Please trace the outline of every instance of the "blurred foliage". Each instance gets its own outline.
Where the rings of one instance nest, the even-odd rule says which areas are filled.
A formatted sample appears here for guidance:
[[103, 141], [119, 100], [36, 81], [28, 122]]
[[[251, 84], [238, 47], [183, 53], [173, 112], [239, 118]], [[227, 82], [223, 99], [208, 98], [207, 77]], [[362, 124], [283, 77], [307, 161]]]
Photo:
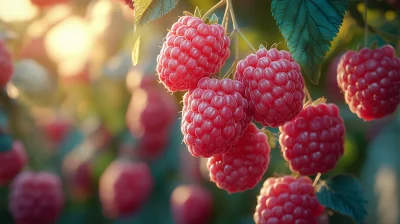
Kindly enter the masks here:
[[[95, 188], [91, 197], [83, 202], [68, 198], [61, 218], [58, 223], [122, 223], [173, 223], [169, 206], [169, 196], [176, 185], [193, 181], [182, 176], [182, 163], [179, 150], [183, 150], [179, 118], [170, 132], [169, 143], [161, 157], [154, 161], [148, 161], [157, 184], [150, 199], [136, 214], [116, 220], [104, 218], [97, 194], [98, 179], [108, 164], [116, 158], [126, 155], [119, 151], [124, 144], [130, 151], [135, 150], [135, 139], [130, 134], [125, 123], [125, 114], [130, 97], [126, 82], [126, 75], [131, 68], [143, 75], [155, 75], [156, 59], [164, 36], [183, 11], [193, 11], [197, 5], [204, 12], [215, 4], [217, 0], [195, 0], [181, 1], [171, 13], [143, 27], [137, 27], [137, 33], [133, 34], [134, 28], [132, 11], [120, 6], [117, 1], [103, 0], [71, 0], [71, 4], [42, 10], [20, 7], [18, 12], [13, 4], [18, 5], [29, 0], [0, 3], [0, 33], [15, 33], [15, 38], [7, 40], [7, 45], [12, 51], [19, 74], [0, 96], [0, 124], [3, 128], [8, 127], [14, 139], [20, 139], [25, 145], [29, 155], [29, 170], [50, 170], [62, 175], [61, 167], [65, 157], [73, 152], [82, 150], [89, 159], [94, 172], [93, 181]], [[394, 197], [400, 195], [398, 188], [400, 171], [399, 164], [399, 113], [380, 120], [367, 123], [357, 118], [343, 102], [343, 97], [338, 90], [327, 93], [327, 89], [336, 86], [335, 72], [328, 67], [337, 56], [350, 49], [356, 49], [364, 45], [363, 20], [363, 1], [350, 1], [349, 11], [345, 14], [344, 21], [325, 58], [322, 68], [320, 85], [306, 82], [314, 99], [324, 96], [331, 102], [338, 104], [347, 128], [345, 153], [335, 170], [322, 176], [322, 180], [344, 171], [361, 177], [368, 201], [368, 223], [384, 223], [384, 218], [392, 218], [387, 223], [400, 223], [398, 215], [400, 199], [395, 202]], [[267, 43], [267, 47], [277, 42], [280, 49], [288, 49], [272, 15], [270, 1], [260, 0], [234, 0], [233, 4], [239, 25], [243, 33], [254, 46]], [[234, 223], [242, 224], [253, 223], [252, 219], [256, 201], [262, 182], [252, 190], [230, 195], [219, 189], [204, 176], [198, 183], [208, 188], [214, 194], [214, 210], [212, 222], [217, 224]], [[398, 10], [384, 1], [370, 1], [368, 21], [371, 27], [368, 39], [369, 44], [375, 41], [380, 45], [391, 43], [399, 52], [400, 48], [399, 33], [400, 27]], [[271, 150], [271, 161], [264, 178], [276, 175], [290, 174], [290, 170], [284, 161], [278, 146]], [[53, 140], [46, 131], [54, 121], [65, 120], [69, 129], [58, 142]], [[7, 207], [8, 188], [0, 187], [0, 219], [2, 224], [13, 223]], [[132, 68], [131, 52], [136, 39], [140, 34], [141, 40], [138, 65]], [[332, 215], [330, 223], [353, 223], [346, 216]], [[245, 42], [240, 40], [240, 57], [245, 57], [249, 50]], [[13, 20], [6, 19], [6, 11], [14, 10]], [[225, 10], [217, 9], [216, 14], [221, 19]], [[179, 93], [174, 95], [180, 104], [183, 94]], [[53, 29], [65, 24], [58, 35]], [[227, 70], [232, 62], [232, 57], [222, 71]], [[394, 194], [388, 196], [384, 193], [386, 189]], [[54, 126], [49, 132], [60, 132]], [[278, 129], [269, 129], [275, 136]], [[201, 165], [204, 171], [204, 160]]]

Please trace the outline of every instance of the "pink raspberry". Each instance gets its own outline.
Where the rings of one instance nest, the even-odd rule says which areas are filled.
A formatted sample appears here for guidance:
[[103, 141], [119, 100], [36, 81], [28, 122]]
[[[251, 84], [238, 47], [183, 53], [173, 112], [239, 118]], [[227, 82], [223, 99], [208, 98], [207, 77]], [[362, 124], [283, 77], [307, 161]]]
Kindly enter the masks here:
[[249, 105], [255, 120], [265, 126], [277, 127], [283, 124], [297, 116], [303, 106], [304, 92], [304, 81], [298, 64], [293, 60], [291, 55], [286, 50], [279, 51], [273, 47], [269, 50], [260, 47], [256, 54], [251, 54], [238, 63], [235, 75], [235, 79], [243, 83], [245, 87], [245, 96], [249, 101]]
[[8, 151], [2, 152], [0, 152], [0, 186], [4, 186], [8, 184], [23, 168], [26, 165], [27, 161], [27, 156], [25, 150], [25, 149], [22, 143], [18, 141], [15, 141], [12, 146], [12, 149]]
[[344, 148], [345, 126], [343, 120], [340, 116], [338, 107], [334, 104], [330, 104], [320, 103], [321, 104], [306, 106], [297, 117], [291, 121], [280, 127], [281, 134], [279, 140], [285, 160], [289, 162], [290, 168], [293, 172], [297, 172], [302, 175], [313, 175], [318, 173], [324, 173], [331, 170], [335, 167], [337, 162], [344, 152]]
[[79, 201], [86, 201], [92, 194], [94, 190], [94, 183], [92, 182], [93, 178], [93, 172], [90, 161], [82, 159], [80, 154], [73, 152], [66, 157], [63, 163], [62, 172], [63, 170], [63, 175], [66, 181], [67, 189], [69, 192], [72, 199]]
[[229, 79], [217, 80], [219, 79], [202, 78], [199, 82], [197, 88], [186, 93], [184, 96], [183, 104], [181, 130], [184, 136], [184, 141], [192, 155], [198, 157], [208, 157], [229, 151], [242, 135], [252, 118], [249, 112], [247, 99], [244, 98], [244, 86], [240, 82]]
[[175, 188], [171, 195], [170, 203], [171, 205], [173, 217], [176, 223], [177, 224], [200, 224], [209, 223], [212, 211], [212, 196], [210, 192], [205, 188], [201, 186], [193, 185], [182, 185]]
[[268, 167], [270, 156], [269, 158], [270, 149], [266, 134], [262, 132], [251, 122], [242, 136], [229, 152], [214, 156], [209, 158], [207, 166], [211, 181], [215, 182], [219, 188], [227, 190], [229, 193], [233, 193], [247, 190], [255, 187], [262, 178]]
[[99, 185], [99, 189], [100, 199], [103, 209], [105, 215], [110, 218], [115, 218], [128, 215], [137, 211], [146, 201], [149, 197], [153, 189], [154, 183], [153, 177], [151, 175], [150, 169], [146, 163], [132, 163], [128, 161], [120, 161], [115, 161], [108, 166], [100, 178]]
[[161, 89], [153, 87], [148, 87], [144, 88], [139, 88], [132, 92], [132, 96], [126, 115], [126, 122], [133, 136], [140, 138], [146, 133], [159, 133], [159, 131], [169, 129], [174, 122], [178, 112], [178, 107], [175, 98]]
[[173, 24], [171, 29], [166, 36], [166, 40], [163, 45], [160, 53], [157, 58], [157, 71], [160, 79], [169, 91], [173, 92], [191, 89], [196, 87], [199, 80], [203, 77], [207, 77], [219, 71], [224, 64], [230, 53], [229, 47], [230, 43], [230, 38], [225, 34], [225, 30], [220, 24], [207, 24], [199, 18], [190, 16], [182, 16], [177, 22]]
[[7, 49], [4, 42], [0, 39], [0, 84], [0, 88], [4, 88], [11, 78], [14, 71], [14, 68], [12, 58], [10, 53]]
[[57, 176], [51, 173], [45, 172], [40, 172], [36, 173], [31, 171], [23, 171], [13, 181], [10, 188], [9, 203], [9, 208], [16, 224], [33, 224], [31, 223], [50, 224], [55, 223], [60, 215], [64, 202], [64, 197], [61, 184], [61, 179]]
[[337, 68], [337, 81], [339, 86], [345, 95], [345, 101], [349, 106], [351, 111], [366, 121], [377, 119], [393, 113], [396, 109], [400, 102], [400, 58], [396, 58], [394, 50], [390, 45], [386, 45], [380, 48], [374, 49], [364, 48], [358, 52], [348, 51], [343, 55]]
[[160, 129], [159, 131], [155, 131], [147, 133], [145, 133], [138, 139], [137, 140], [137, 148], [139, 156], [144, 159], [156, 159], [163, 153], [165, 148], [166, 148], [169, 141], [169, 130], [167, 129]]
[[254, 220], [256, 224], [282, 224], [286, 223], [307, 224], [317, 224], [318, 216], [322, 214], [325, 208], [319, 203], [315, 194], [311, 179], [308, 177], [300, 177], [296, 179], [291, 176], [285, 176], [283, 177], [274, 178], [272, 177], [267, 179], [264, 183], [260, 191], [260, 195], [258, 196], [256, 210], [254, 216]]

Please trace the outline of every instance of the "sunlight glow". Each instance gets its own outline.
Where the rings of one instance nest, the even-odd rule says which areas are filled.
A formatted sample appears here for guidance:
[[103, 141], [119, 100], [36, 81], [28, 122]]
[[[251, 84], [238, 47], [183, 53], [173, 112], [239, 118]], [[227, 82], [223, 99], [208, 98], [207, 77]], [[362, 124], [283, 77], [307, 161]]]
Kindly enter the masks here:
[[38, 12], [37, 8], [32, 5], [29, 0], [15, 0], [9, 1], [1, 0], [0, 3], [0, 20], [2, 20], [5, 22], [16, 22], [29, 20], [35, 17], [38, 13]]

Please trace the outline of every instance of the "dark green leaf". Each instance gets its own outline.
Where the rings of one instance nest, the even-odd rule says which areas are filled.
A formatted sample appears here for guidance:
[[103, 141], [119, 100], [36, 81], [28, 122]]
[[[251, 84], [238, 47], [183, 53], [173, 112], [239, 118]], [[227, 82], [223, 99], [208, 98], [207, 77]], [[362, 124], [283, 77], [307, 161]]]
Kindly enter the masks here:
[[136, 0], [135, 3], [135, 23], [138, 25], [144, 25], [151, 21], [159, 18], [163, 16], [169, 12], [174, 8], [175, 8], [179, 1], [180, 0]]
[[11, 136], [6, 134], [0, 134], [0, 152], [4, 152], [8, 151], [12, 149], [13, 140]]
[[330, 47], [330, 43], [337, 34], [343, 21], [344, 15], [347, 8], [348, 0], [321, 0], [317, 1], [313, 0], [272, 0], [272, 13], [280, 30], [288, 45], [290, 51], [293, 57], [301, 66], [303, 74], [307, 76], [313, 83], [317, 84], [319, 80], [321, 65], [325, 55], [328, 51]]
[[333, 177], [325, 181], [321, 181], [319, 185], [317, 185], [317, 197], [319, 202], [324, 206], [341, 214], [346, 215], [351, 217], [358, 223], [362, 223], [367, 213], [367, 211], [365, 207], [367, 202], [364, 197], [362, 188], [361, 184], [358, 179], [353, 176], [349, 174], [341, 174]]

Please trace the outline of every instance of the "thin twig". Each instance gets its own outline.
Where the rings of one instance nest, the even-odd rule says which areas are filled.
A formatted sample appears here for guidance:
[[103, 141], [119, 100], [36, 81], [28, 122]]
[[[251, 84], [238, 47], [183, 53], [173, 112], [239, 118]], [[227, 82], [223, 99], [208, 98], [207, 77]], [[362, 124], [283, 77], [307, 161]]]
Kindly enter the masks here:
[[222, 19], [221, 25], [225, 28], [225, 32], [229, 31], [228, 30], [229, 13], [229, 6], [227, 3], [226, 8], [224, 14], [223, 21]]
[[226, 0], [222, 0], [219, 2], [211, 8], [203, 15], [202, 20], [203, 20], [209, 16], [211, 14], [217, 9], [222, 6], [226, 3]]
[[253, 52], [256, 52], [256, 50], [244, 35], [240, 30], [237, 30], [237, 31], [240, 35], [245, 41], [250, 48], [251, 48]]
[[315, 187], [319, 180], [321, 176], [321, 172], [320, 174], [319, 172], [314, 180], [313, 185]]
[[310, 93], [307, 87], [305, 86], [304, 90], [307, 98], [311, 103], [313, 101]]

